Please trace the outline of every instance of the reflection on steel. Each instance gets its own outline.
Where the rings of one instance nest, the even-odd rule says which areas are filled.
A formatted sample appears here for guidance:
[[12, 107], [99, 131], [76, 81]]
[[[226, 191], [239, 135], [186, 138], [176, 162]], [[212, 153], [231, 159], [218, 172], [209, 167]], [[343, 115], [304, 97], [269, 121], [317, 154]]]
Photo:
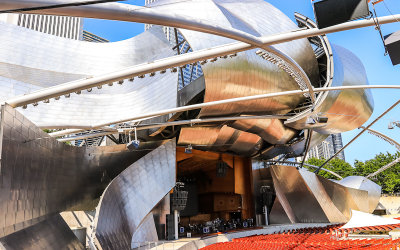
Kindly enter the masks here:
[[210, 151], [231, 152], [242, 155], [251, 156], [259, 151], [263, 140], [258, 136], [254, 134], [236, 130], [227, 126], [220, 127], [186, 127], [181, 129], [178, 145], [192, 145], [194, 148], [202, 150]]
[[[172, 138], [179, 134], [179, 145], [190, 145], [199, 149], [232, 153], [238, 155], [271, 158], [283, 151], [286, 155], [299, 155], [304, 152], [305, 141], [301, 132], [308, 128], [303, 121], [308, 114], [302, 112], [313, 106], [316, 111], [330, 118], [324, 127], [316, 127], [311, 145], [330, 133], [351, 130], [363, 124], [372, 113], [372, 100], [363, 85], [368, 83], [362, 65], [354, 55], [339, 47], [331, 48], [325, 36], [320, 39], [324, 53], [314, 51], [306, 37], [320, 35], [328, 31], [350, 29], [354, 23], [320, 31], [310, 22], [302, 20], [309, 30], [294, 32], [298, 28], [289, 18], [265, 1], [215, 0], [183, 1], [162, 0], [147, 8], [114, 3], [65, 8], [38, 10], [42, 14], [71, 15], [127, 21], [135, 21], [176, 27], [193, 52], [175, 56], [160, 27], [154, 27], [137, 37], [116, 43], [94, 44], [60, 38], [1, 23], [0, 36], [4, 42], [0, 47], [0, 98], [10, 104], [2, 106], [1, 119], [1, 156], [0, 237], [12, 235], [20, 230], [30, 230], [43, 223], [47, 223], [52, 215], [64, 210], [82, 208], [100, 196], [106, 187], [97, 210], [95, 228], [95, 235], [102, 248], [128, 249], [144, 238], [155, 240], [154, 208], [175, 184], [175, 141], [155, 141], [161, 138]], [[349, 208], [364, 210], [368, 201], [366, 191], [349, 189], [302, 170], [298, 171], [293, 168], [273, 166], [271, 170], [279, 200], [275, 208], [282, 208], [291, 222], [327, 221], [342, 222], [348, 217]], [[76, 130], [57, 132], [57, 136], [98, 128], [104, 135], [116, 131], [107, 126], [127, 122], [126, 128], [142, 127], [147, 130], [138, 150], [129, 152], [124, 145], [108, 147], [76, 148], [56, 141], [37, 127], [72, 128]], [[201, 63], [204, 74], [200, 92], [186, 94], [193, 97], [177, 109], [178, 68], [190, 63]], [[29, 7], [33, 4], [50, 4], [50, 0], [4, 0], [0, 9]], [[327, 79], [323, 89], [316, 89], [324, 78], [318, 67], [318, 58], [324, 54], [328, 57]], [[212, 123], [167, 130], [172, 126], [181, 126], [193, 119], [204, 121], [219, 118]], [[245, 116], [261, 116], [270, 115], [272, 119], [241, 119]], [[149, 130], [158, 125], [162, 124], [157, 139]], [[281, 119], [294, 114], [299, 114], [286, 123]], [[23, 107], [22, 115], [10, 107]], [[371, 21], [362, 21], [359, 25], [370, 25]], [[200, 108], [198, 112], [183, 112]], [[171, 132], [167, 137], [162, 132]]]
[[158, 242], [158, 237], [153, 213], [150, 212], [143, 220], [142, 222], [134, 233], [132, 237], [131, 244], [131, 249], [137, 248], [142, 246], [146, 244], [148, 242]]
[[[66, 210], [75, 206], [90, 202], [98, 198], [108, 183], [127, 167], [140, 158], [164, 142], [142, 142], [138, 150], [133, 152], [128, 151], [125, 145], [120, 145], [103, 147], [83, 148], [73, 147], [59, 142], [53, 138], [49, 138], [46, 133], [39, 129], [31, 122], [18, 112], [9, 106], [3, 105], [1, 111], [1, 167], [2, 187], [0, 196], [0, 221], [0, 237], [7, 235], [48, 218], [48, 216]], [[83, 209], [92, 209], [87, 207]]]
[[[328, 122], [322, 126], [313, 128], [317, 132], [324, 134], [338, 133], [356, 129], [367, 121], [371, 115], [373, 110], [373, 99], [370, 90], [359, 90], [330, 91], [326, 94], [317, 107], [316, 106], [313, 113], [322, 115], [328, 118]], [[350, 86], [367, 85], [368, 83], [366, 72], [360, 60], [351, 52], [339, 46], [332, 46], [334, 65], [334, 73], [331, 85], [332, 87], [339, 86]], [[290, 119], [285, 122], [285, 125], [300, 130], [310, 127], [307, 123], [307, 115], [302, 117], [298, 117], [293, 121]], [[352, 107], [351, 109], [345, 107]]]
[[[172, 56], [174, 52], [160, 27], [155, 27], [133, 38], [121, 42], [100, 44], [59, 38], [17, 26], [4, 23], [0, 23], [0, 37], [4, 43], [0, 48], [0, 76], [13, 79], [14, 87], [7, 81], [0, 79], [1, 100], [5, 100], [16, 95], [23, 95], [35, 90], [73, 80], [119, 69], [136, 64], [140, 64], [152, 60]], [[147, 113], [160, 108], [176, 108], [176, 84], [178, 80], [177, 73], [168, 72], [150, 77], [134, 79], [134, 82], [127, 81], [120, 85], [109, 87], [99, 90], [95, 89], [90, 92], [83, 92], [79, 95], [71, 95], [69, 99], [63, 98], [57, 101], [43, 104], [36, 107], [31, 106], [20, 111], [38, 126], [46, 127], [62, 125], [66, 120], [70, 125], [83, 127], [118, 119], [125, 119], [130, 117], [132, 113]], [[26, 53], [27, 44], [36, 53]], [[23, 42], [15, 44], [16, 40], [28, 41]], [[66, 63], [65, 58], [70, 58]], [[27, 42], [34, 40], [39, 42]], [[102, 50], [102, 54], [97, 53]]]
[[0, 248], [3, 249], [2, 244], [5, 249], [44, 249], [69, 249], [80, 250], [86, 249], [79, 241], [71, 230], [61, 216], [57, 214], [35, 225], [6, 236], [0, 239]]
[[[270, 216], [273, 223], [281, 223], [286, 221], [280, 221], [289, 219], [291, 223], [308, 222], [323, 222], [340, 223], [345, 222], [350, 219], [350, 209], [365, 211], [369, 211], [368, 200], [368, 192], [363, 190], [358, 190], [353, 188], [349, 188], [316, 175], [304, 169], [297, 170], [293, 167], [275, 165], [270, 167], [273, 182], [277, 197], [275, 201], [280, 204], [275, 204]], [[287, 215], [283, 216], [283, 211]]]
[[[170, 122], [159, 123], [146, 125], [138, 125], [133, 128], [121, 129], [115, 129], [110, 127], [104, 128], [100, 128], [109, 132], [101, 132], [84, 135], [69, 137], [65, 137], [57, 140], [61, 142], [81, 139], [85, 139], [95, 137], [102, 136], [119, 133], [121, 134], [125, 134], [134, 130], [134, 128], [138, 131], [142, 130], [146, 130], [154, 128], [158, 128], [170, 126], [187, 125], [192, 125], [206, 123], [218, 123], [228, 121], [237, 121], [234, 123], [239, 123], [242, 121], [246, 122], [247, 119], [249, 123], [250, 122], [266, 122], [263, 120], [276, 119], [280, 119], [284, 120], [288, 117], [284, 115], [266, 115], [262, 116], [249, 116], [221, 117], [201, 119], [182, 120], [178, 121]], [[61, 133], [55, 132], [49, 135], [53, 137], [58, 137]], [[265, 138], [269, 138], [273, 136], [265, 135]], [[277, 128], [276, 134], [280, 132]], [[263, 130], [259, 132], [263, 135]], [[254, 133], [258, 133], [255, 130]], [[268, 139], [263, 139], [269, 141]]]
[[397, 164], [400, 162], [400, 158], [398, 158], [396, 159], [390, 163], [377, 170], [376, 172], [372, 173], [365, 177], [368, 179], [373, 177], [388, 169]]
[[[361, 190], [364, 190], [368, 192], [368, 205], [369, 203], [368, 209], [364, 212], [372, 213], [376, 208], [379, 202], [379, 200], [381, 196], [381, 188], [380, 186], [364, 177], [360, 176], [350, 176], [348, 177], [347, 177], [342, 180], [338, 181], [338, 183], [346, 187], [353, 188]], [[363, 211], [365, 210], [360, 210]]]
[[143, 223], [149, 223], [145, 218], [163, 197], [175, 186], [176, 166], [176, 145], [174, 139], [154, 150], [139, 160], [134, 163], [113, 180], [104, 193], [96, 210], [95, 225], [94, 225], [96, 237], [103, 249], [130, 249], [132, 240], [137, 242], [138, 237], [132, 238], [134, 234], [146, 235], [150, 232], [140, 232], [136, 230], [149, 230], [148, 226], [139, 227]]

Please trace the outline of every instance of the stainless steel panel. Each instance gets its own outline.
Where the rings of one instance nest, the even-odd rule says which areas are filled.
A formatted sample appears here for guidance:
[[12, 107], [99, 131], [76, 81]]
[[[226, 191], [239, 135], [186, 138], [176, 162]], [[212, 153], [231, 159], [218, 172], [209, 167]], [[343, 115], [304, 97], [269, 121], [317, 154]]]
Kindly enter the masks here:
[[[272, 176], [277, 197], [274, 206], [270, 219], [276, 223], [283, 223], [287, 221], [287, 217], [292, 223], [303, 222], [321, 222], [340, 223], [347, 222], [351, 217], [350, 210], [364, 211], [368, 210], [368, 192], [360, 188], [350, 188], [337, 183], [329, 180], [303, 169], [298, 170], [294, 167], [273, 165], [269, 168]], [[283, 210], [286, 214], [286, 216], [281, 215]]]
[[80, 148], [61, 143], [49, 136], [21, 114], [10, 106], [4, 105], [1, 110], [1, 141], [0, 198], [0, 237], [4, 236], [39, 222], [51, 215], [77, 206], [83, 203], [91, 202], [99, 197], [109, 182], [131, 164], [165, 142], [141, 143], [140, 148], [132, 152], [126, 149], [126, 145], [119, 145], [106, 147]]
[[158, 241], [158, 237], [156, 229], [155, 220], [154, 222], [153, 214], [150, 212], [143, 220], [143, 222], [139, 225], [137, 229], [134, 233], [132, 237], [131, 244], [131, 249], [142, 247], [140, 248], [148, 247], [150, 250], [152, 246], [147, 243], [150, 242], [156, 242]]
[[234, 129], [227, 126], [223, 126], [221, 127], [190, 127], [182, 128], [181, 131], [178, 143], [180, 145], [191, 145], [195, 148], [201, 150], [206, 150], [224, 152], [232, 152], [240, 155], [251, 156], [258, 152], [261, 148], [262, 144], [262, 139], [257, 135]]
[[[147, 235], [148, 232], [141, 232], [137, 231], [139, 226], [150, 212], [165, 195], [175, 186], [176, 170], [176, 145], [174, 139], [152, 151], [134, 163], [113, 180], [104, 192], [96, 210], [95, 223], [95, 234], [103, 249], [130, 249], [133, 235], [138, 234]], [[142, 227], [142, 230], [150, 230], [150, 228]], [[135, 241], [139, 238], [135, 237]]]
[[381, 197], [381, 187], [367, 178], [360, 176], [349, 176], [337, 182], [340, 184], [346, 187], [362, 190], [364, 190], [368, 192], [368, 211], [362, 210], [363, 211], [371, 213], [372, 213], [378, 205], [380, 197]]
[[6, 236], [0, 239], [0, 249], [2, 244], [5, 249], [26, 250], [35, 250], [42, 249], [51, 250], [56, 249], [83, 250], [85, 248], [79, 241], [59, 214], [57, 214], [31, 227], [27, 228]]
[[[361, 90], [330, 91], [326, 96], [321, 105], [316, 108], [315, 113], [328, 117], [328, 124], [314, 130], [320, 133], [325, 134], [339, 133], [352, 130], [358, 128], [368, 120], [372, 113], [374, 104], [371, 92], [370, 90]], [[346, 49], [339, 46], [332, 46], [334, 62], [334, 72], [332, 86], [340, 86], [363, 85], [368, 84], [367, 74], [361, 61], [353, 53]], [[285, 125], [300, 130], [307, 127], [306, 118]]]
[[[155, 27], [133, 38], [113, 43], [92, 43], [62, 38], [0, 22], [0, 38], [3, 42], [0, 46], [0, 100], [4, 101], [12, 97], [29, 93], [44, 88], [75, 80], [111, 72], [132, 66], [167, 57], [173, 56], [174, 52], [161, 27]], [[115, 83], [111, 87], [105, 86], [101, 89], [94, 88], [91, 92], [84, 91], [79, 95], [73, 93], [69, 99], [62, 97], [57, 101], [52, 100], [48, 103], [41, 103], [36, 107], [29, 105], [27, 109], [17, 109], [37, 125], [48, 127], [61, 126], [67, 123], [73, 126], [88, 126], [105, 123], [111, 120], [130, 118], [133, 113], [146, 113], [163, 108], [176, 108], [178, 74], [168, 71], [166, 73], [144, 78], [137, 78], [132, 82], [127, 80], [122, 85]]]

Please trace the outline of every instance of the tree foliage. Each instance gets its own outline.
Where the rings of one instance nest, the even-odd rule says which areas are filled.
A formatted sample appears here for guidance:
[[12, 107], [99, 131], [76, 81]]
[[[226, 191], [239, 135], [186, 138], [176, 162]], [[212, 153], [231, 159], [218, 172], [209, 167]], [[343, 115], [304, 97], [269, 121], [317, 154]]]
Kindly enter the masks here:
[[[331, 170], [344, 178], [348, 176], [366, 176], [377, 171], [377, 170], [395, 160], [400, 157], [400, 153], [391, 154], [387, 152], [378, 154], [373, 158], [364, 162], [362, 161], [356, 160], [353, 167], [348, 163], [342, 160], [338, 159], [334, 159], [324, 166], [324, 168]], [[372, 180], [382, 187], [382, 193], [395, 193], [400, 192], [400, 163], [395, 165], [372, 178]], [[306, 163], [316, 166], [321, 166], [325, 161], [325, 159], [310, 158]], [[325, 171], [320, 170], [320, 175], [326, 178], [331, 179], [338, 179], [337, 177]], [[308, 167], [312, 171], [316, 170], [315, 169]]]

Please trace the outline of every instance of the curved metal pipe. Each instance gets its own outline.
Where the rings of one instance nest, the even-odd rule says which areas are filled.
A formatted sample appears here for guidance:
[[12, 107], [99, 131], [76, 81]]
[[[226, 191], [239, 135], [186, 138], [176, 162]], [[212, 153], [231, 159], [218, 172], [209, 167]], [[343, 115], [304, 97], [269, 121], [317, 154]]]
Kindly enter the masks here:
[[[111, 125], [121, 123], [139, 120], [154, 117], [175, 113], [198, 109], [208, 107], [219, 105], [228, 104], [238, 102], [246, 101], [284, 96], [297, 95], [307, 93], [309, 92], [306, 90], [294, 90], [292, 91], [287, 91], [276, 93], [272, 93], [250, 96], [235, 98], [228, 99], [210, 102], [190, 105], [186, 106], [163, 110], [158, 111], [137, 116], [121, 120], [111, 121], [107, 123], [94, 125], [87, 128], [94, 129]], [[344, 86], [321, 88], [315, 88], [314, 91], [319, 92], [341, 90], [366, 89], [400, 89], [400, 85], [361, 85], [357, 86]], [[59, 136], [79, 132], [83, 130], [77, 129], [67, 130], [57, 132], [57, 136]], [[66, 128], [71, 127], [75, 127], [67, 124], [63, 125], [56, 125], [60, 128], [62, 127]]]
[[368, 179], [375, 176], [384, 171], [397, 164], [398, 163], [400, 163], [400, 158], [398, 158], [396, 159], [390, 163], [377, 170], [377, 171], [371, 174], [365, 177]]
[[[83, 139], [94, 138], [92, 137], [102, 136], [119, 133], [126, 134], [124, 133], [130, 132], [136, 129], [136, 131], [145, 130], [155, 128], [174, 126], [193, 124], [211, 123], [215, 122], [234, 121], [238, 120], [267, 119], [285, 119], [288, 117], [283, 115], [282, 116], [276, 115], [277, 116], [271, 115], [264, 116], [250, 116], [228, 117], [222, 117], [206, 119], [197, 119], [177, 121], [144, 125], [132, 126], [132, 128], [118, 129], [113, 129], [108, 127], [105, 132], [99, 132], [91, 134], [81, 135], [72, 137], [68, 137], [57, 139], [61, 142], [78, 140]], [[60, 136], [59, 132], [49, 133], [49, 137], [56, 137]], [[93, 128], [87, 128], [89, 130]]]
[[[6, 102], [13, 107], [18, 107], [60, 96], [102, 85], [112, 82], [126, 79], [132, 77], [163, 70], [173, 67], [194, 63], [199, 61], [235, 53], [258, 47], [253, 45], [241, 42], [238, 42], [212, 48], [184, 54], [131, 67], [104, 75], [67, 83], [35, 92], [31, 94], [10, 99]], [[298, 39], [326, 34], [340, 31], [353, 29], [375, 25], [372, 20], [363, 20], [361, 21], [354, 21], [334, 26], [320, 30], [316, 28], [313, 29], [301, 30], [259, 38], [263, 41], [263, 45], [271, 45]], [[23, 8], [28, 1], [14, 0], [5, 0], [0, 7], [0, 9], [15, 8]], [[380, 23], [384, 24], [394, 22], [400, 19], [400, 13], [399, 15], [389, 16], [379, 18]], [[89, 13], [77, 12], [84, 16]], [[29, 1], [32, 2], [38, 2], [43, 4], [43, 1]], [[54, 13], [58, 15], [62, 15], [62, 13]], [[123, 20], [120, 16], [118, 20]], [[40, 14], [47, 14], [45, 13], [37, 13]]]
[[[280, 164], [290, 166], [302, 165], [303, 164], [297, 162], [281, 161], [264, 161], [268, 163]], [[340, 179], [344, 179], [340, 175], [330, 170], [323, 168], [321, 170], [325, 171], [339, 178]], [[305, 163], [303, 165], [308, 167], [316, 168], [316, 169], [320, 167], [313, 165]]]
[[[397, 150], [400, 151], [400, 144], [398, 142], [391, 138], [375, 130], [369, 128], [367, 129], [369, 133], [383, 140], [396, 147]], [[366, 128], [362, 126], [360, 128], [364, 129]]]
[[[126, 21], [160, 25], [181, 28], [208, 33], [229, 38], [259, 47], [273, 54], [285, 62], [287, 66], [298, 73], [297, 75], [300, 77], [307, 87], [312, 103], [316, 102], [313, 91], [313, 87], [307, 75], [299, 65], [290, 57], [277, 49], [263, 43], [260, 38], [239, 30], [225, 28], [221, 26], [217, 26], [198, 20], [194, 20], [189, 16], [177, 16], [164, 11], [158, 11], [156, 7], [152, 8], [148, 8], [118, 3], [106, 3], [102, 4], [52, 9], [48, 9], [30, 11], [27, 13], [75, 16]], [[2, 8], [25, 8], [35, 6], [47, 5], [62, 2], [64, 1], [34, 0], [25, 0], [23, 1], [15, 0], [13, 1], [4, 1]], [[305, 88], [300, 84], [301, 90]], [[20, 6], [25, 5], [24, 7]]]
[[316, 173], [318, 173], [320, 169], [333, 159], [339, 154], [352, 143], [357, 139], [374, 124], [389, 112], [399, 104], [400, 104], [400, 100], [395, 103], [389, 108], [384, 112], [377, 118], [366, 127], [358, 134], [348, 143], [332, 156], [319, 167], [315, 172]]

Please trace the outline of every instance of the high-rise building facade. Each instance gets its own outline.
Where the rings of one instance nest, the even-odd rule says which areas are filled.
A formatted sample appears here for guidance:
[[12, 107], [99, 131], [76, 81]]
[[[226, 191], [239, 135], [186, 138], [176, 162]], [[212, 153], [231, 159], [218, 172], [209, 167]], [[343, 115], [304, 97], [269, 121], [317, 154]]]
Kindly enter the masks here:
[[83, 18], [74, 17], [58, 16], [46, 15], [24, 14], [0, 14], [0, 21], [11, 23], [16, 25], [34, 30], [45, 33], [62, 37], [77, 40], [82, 40], [83, 30]]
[[[328, 159], [331, 157], [340, 150], [343, 146], [341, 134], [331, 134], [322, 142], [316, 146], [310, 149], [306, 157], [306, 160], [311, 158]], [[344, 160], [345, 160], [344, 150], [338, 154], [337, 158]]]
[[[181, 33], [175, 28], [163, 26], [163, 30], [167, 38], [170, 42], [176, 51], [176, 54], [180, 54], [189, 53], [193, 51], [189, 44], [190, 43], [185, 42], [185, 39]], [[186, 65], [179, 69], [178, 89], [181, 89], [203, 75], [203, 72], [200, 64], [194, 63], [195, 64]], [[146, 6], [158, 0], [145, 0], [145, 4]], [[145, 30], [148, 30], [152, 25], [150, 24], [145, 24]]]

